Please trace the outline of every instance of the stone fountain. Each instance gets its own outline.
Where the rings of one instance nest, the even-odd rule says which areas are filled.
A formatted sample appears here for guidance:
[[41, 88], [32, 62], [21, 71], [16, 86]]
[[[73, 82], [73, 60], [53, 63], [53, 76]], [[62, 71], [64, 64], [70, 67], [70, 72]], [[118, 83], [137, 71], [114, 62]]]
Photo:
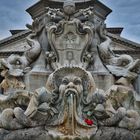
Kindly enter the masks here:
[[[106, 27], [104, 22], [95, 22], [94, 18], [95, 14], [95, 9], [92, 7], [76, 10], [75, 2], [70, 0], [68, 1], [64, 1], [63, 8], [56, 8], [46, 7], [45, 15], [41, 18], [36, 18], [31, 25], [26, 26], [33, 32], [27, 37], [27, 41], [31, 48], [21, 56], [13, 54], [6, 59], [3, 59], [1, 63], [3, 67], [2, 75], [5, 77], [0, 85], [3, 90], [3, 95], [0, 95], [0, 140], [103, 140], [138, 140], [140, 135], [140, 103], [136, 98], [137, 93], [132, 85], [132, 81], [136, 78], [140, 68], [140, 59], [135, 60], [130, 56], [125, 54], [119, 55], [114, 53], [111, 49], [112, 41], [107, 35]], [[101, 90], [98, 86], [98, 74], [102, 73], [105, 81], [111, 80], [111, 85], [106, 82], [101, 86], [107, 87]], [[100, 68], [97, 67], [99, 63]]]

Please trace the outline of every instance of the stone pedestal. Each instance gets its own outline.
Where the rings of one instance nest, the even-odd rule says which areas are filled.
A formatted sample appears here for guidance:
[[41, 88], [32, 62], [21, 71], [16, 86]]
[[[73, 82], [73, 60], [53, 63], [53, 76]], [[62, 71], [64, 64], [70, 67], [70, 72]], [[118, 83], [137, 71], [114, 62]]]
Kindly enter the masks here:
[[119, 128], [111, 127], [105, 127], [99, 128], [95, 135], [84, 138], [76, 136], [75, 137], [73, 136], [54, 136], [50, 135], [48, 131], [41, 127], [36, 127], [38, 128], [21, 129], [23, 130], [8, 131], [3, 129], [0, 129], [0, 140], [139, 140], [140, 136], [140, 130], [136, 130], [135, 132], [132, 132], [128, 130]]

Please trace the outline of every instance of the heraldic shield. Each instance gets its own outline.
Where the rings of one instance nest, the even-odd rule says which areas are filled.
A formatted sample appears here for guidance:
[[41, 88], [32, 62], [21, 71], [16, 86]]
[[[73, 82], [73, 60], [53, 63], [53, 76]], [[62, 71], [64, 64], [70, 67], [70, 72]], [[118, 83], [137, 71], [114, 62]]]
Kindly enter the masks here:
[[56, 56], [57, 62], [59, 66], [63, 66], [68, 65], [66, 66], [74, 65], [78, 65], [82, 67], [83, 63], [83, 57], [85, 52], [88, 48], [88, 47], [91, 43], [91, 41], [93, 37], [93, 32], [90, 26], [86, 25], [85, 23], [83, 24], [77, 19], [73, 19], [69, 21], [65, 21], [63, 20], [58, 23], [59, 24], [51, 25], [52, 26], [48, 28], [48, 39], [53, 51], [54, 51]]

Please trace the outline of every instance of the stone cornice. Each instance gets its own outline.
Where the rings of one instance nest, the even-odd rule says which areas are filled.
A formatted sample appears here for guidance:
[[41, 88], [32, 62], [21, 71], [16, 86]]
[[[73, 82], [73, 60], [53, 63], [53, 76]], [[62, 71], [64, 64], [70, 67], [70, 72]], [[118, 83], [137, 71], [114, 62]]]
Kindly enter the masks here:
[[19, 29], [17, 30], [9, 30], [12, 35], [18, 34], [19, 33], [25, 31], [25, 29], [21, 30], [23, 29]]
[[114, 50], [112, 51], [116, 54], [140, 54], [140, 50]]
[[123, 28], [121, 27], [109, 27], [111, 28], [106, 28], [109, 33], [115, 34], [120, 36], [121, 32], [122, 34]]
[[11, 43], [17, 40], [23, 39], [24, 38], [28, 36], [31, 32], [30, 30], [26, 30], [24, 31], [19, 33], [11, 36], [0, 41], [0, 47]]
[[129, 40], [114, 34], [108, 33], [107, 34], [112, 40], [113, 41], [119, 43], [128, 47], [138, 49], [139, 51], [140, 47], [140, 44]]
[[[30, 14], [33, 19], [34, 19], [43, 15], [44, 15], [45, 11], [45, 7], [49, 7], [48, 6], [52, 8], [56, 7], [57, 5], [57, 8], [62, 8], [63, 6], [63, 1], [65, 0], [41, 0], [35, 4], [27, 9], [26, 11]], [[102, 3], [97, 0], [75, 0], [76, 6], [77, 9], [86, 8], [90, 6], [93, 6], [95, 9], [95, 14], [99, 15], [100, 14], [104, 20], [105, 18], [106, 20], [107, 15], [111, 13], [112, 11], [111, 9], [106, 6]]]
[[25, 52], [16, 51], [12, 51], [10, 52], [0, 52], [0, 58], [3, 57], [7, 57], [11, 55], [12, 54], [16, 54], [21, 55]]

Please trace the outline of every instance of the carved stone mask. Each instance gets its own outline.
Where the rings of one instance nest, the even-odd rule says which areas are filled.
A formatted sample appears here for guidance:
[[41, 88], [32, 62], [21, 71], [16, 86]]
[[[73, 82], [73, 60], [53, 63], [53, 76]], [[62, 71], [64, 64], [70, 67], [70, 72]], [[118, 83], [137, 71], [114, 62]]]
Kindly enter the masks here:
[[64, 2], [64, 4], [63, 9], [65, 14], [67, 15], [71, 15], [75, 13], [75, 3], [72, 1], [71, 0]]
[[71, 95], [71, 93], [77, 96], [79, 96], [79, 94], [83, 92], [83, 88], [82, 81], [80, 77], [76, 76], [73, 74], [71, 75], [65, 76], [62, 80], [60, 85], [59, 88], [59, 92], [61, 95], [62, 96], [69, 96], [70, 93]]
[[74, 66], [70, 67], [63, 67], [58, 69], [54, 72], [52, 76], [52, 80], [48, 80], [48, 83], [47, 87], [50, 85], [48, 84], [52, 85], [53, 85], [52, 90], [52, 92], [54, 88], [58, 88], [59, 94], [60, 97], [61, 95], [61, 98], [65, 96], [67, 95], [65, 94], [69, 94], [68, 92], [70, 91], [71, 92], [77, 96], [79, 99], [79, 96], [83, 96], [81, 94], [86, 90], [88, 90], [88, 87], [91, 81], [90, 80], [88, 73], [83, 69], [79, 67], [75, 67]]
[[[56, 106], [59, 111], [58, 110], [59, 113], [55, 125], [61, 125], [59, 128], [59, 132], [65, 134], [67, 133], [60, 128], [63, 128], [68, 131], [66, 132], [71, 135], [77, 134], [76, 133], [77, 130], [80, 134], [82, 134], [84, 129], [84, 132], [86, 128], [92, 128], [91, 131], [93, 130], [94, 125], [90, 126], [85, 123], [83, 116], [83, 107], [85, 102], [86, 104], [88, 100], [86, 99], [90, 98], [91, 100], [91, 86], [89, 85], [93, 84], [93, 88], [95, 83], [90, 79], [94, 79], [89, 75], [89, 73], [82, 68], [77, 66], [66, 66], [58, 69], [52, 73], [53, 74], [49, 76], [48, 81], [49, 83], [50, 81], [50, 86], [52, 85], [54, 86], [50, 89], [53, 93], [54, 100], [52, 100], [53, 102], [53, 106]], [[80, 127], [82, 126], [86, 127], [84, 128]], [[96, 125], [95, 128], [96, 130]]]
[[75, 7], [71, 5], [67, 5], [69, 6], [65, 6], [64, 9], [64, 13], [68, 15], [71, 15], [75, 13]]

